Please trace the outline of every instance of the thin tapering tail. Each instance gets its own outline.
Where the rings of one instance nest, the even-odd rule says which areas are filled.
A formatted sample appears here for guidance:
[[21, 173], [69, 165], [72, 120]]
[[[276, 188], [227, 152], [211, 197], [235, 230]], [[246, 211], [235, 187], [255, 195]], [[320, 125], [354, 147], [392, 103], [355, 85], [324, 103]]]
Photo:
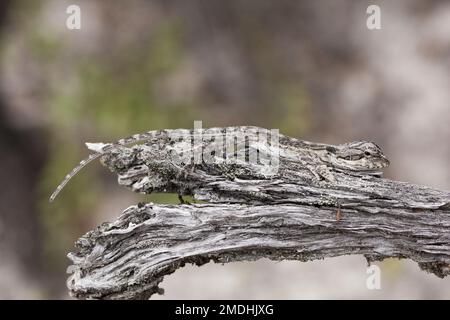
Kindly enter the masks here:
[[49, 201], [52, 202], [57, 196], [68, 182], [82, 169], [91, 162], [96, 159], [102, 155], [102, 153], [97, 153], [89, 155], [89, 157], [83, 160], [68, 174], [66, 176], [64, 179], [57, 187], [50, 197]]
[[87, 148], [92, 151], [94, 151], [97, 153], [92, 154], [87, 158], [81, 161], [64, 179], [57, 187], [50, 197], [48, 202], [53, 202], [58, 195], [61, 191], [74, 176], [87, 165], [94, 160], [98, 158], [110, 150], [116, 145], [125, 145], [142, 141], [146, 140], [153, 136], [154, 131], [149, 131], [151, 132], [141, 134], [137, 134], [120, 140], [115, 143], [110, 143], [106, 144], [102, 143], [86, 143]]
[[106, 144], [102, 143], [86, 143], [87, 148], [92, 151], [94, 151], [97, 153], [92, 154], [87, 158], [81, 161], [64, 179], [57, 187], [50, 197], [49, 202], [52, 202], [58, 195], [61, 191], [74, 176], [87, 165], [91, 162], [112, 149], [116, 145], [126, 145], [143, 141], [147, 140], [155, 135], [155, 131], [150, 131], [142, 134], [136, 134], [132, 136], [119, 140], [115, 143], [110, 143]]

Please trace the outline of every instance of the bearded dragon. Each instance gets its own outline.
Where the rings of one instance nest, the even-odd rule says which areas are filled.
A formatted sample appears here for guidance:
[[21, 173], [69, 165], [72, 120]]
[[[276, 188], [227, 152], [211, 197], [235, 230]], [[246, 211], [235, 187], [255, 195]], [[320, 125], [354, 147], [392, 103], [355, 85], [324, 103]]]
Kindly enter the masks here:
[[[93, 153], [79, 163], [63, 180], [49, 198], [53, 201], [66, 184], [84, 167], [97, 158], [101, 158], [101, 162], [111, 170], [119, 175], [119, 183], [141, 193], [166, 192], [190, 193], [193, 185], [200, 188], [203, 178], [211, 176], [222, 179], [237, 180], [244, 176], [246, 180], [257, 179], [275, 179], [280, 177], [278, 170], [267, 171], [268, 166], [274, 168], [273, 164], [248, 163], [250, 158], [256, 159], [264, 153], [270, 157], [282, 170], [301, 171], [307, 170], [315, 180], [331, 184], [336, 183], [335, 172], [344, 172], [359, 175], [382, 175], [379, 170], [388, 166], [390, 162], [375, 143], [366, 141], [359, 141], [335, 145], [315, 143], [292, 138], [264, 128], [244, 126], [240, 127], [216, 128], [195, 130], [179, 129], [156, 130], [138, 134], [110, 143], [85, 143]], [[195, 156], [182, 158], [189, 151], [205, 156], [205, 150], [215, 162], [211, 163], [195, 162]], [[234, 143], [234, 139], [227, 139], [227, 134], [236, 137], [243, 137], [245, 142], [230, 148], [232, 152], [228, 154], [227, 143]], [[242, 151], [246, 154], [238, 161], [227, 161], [227, 156], [232, 158]], [[131, 147], [126, 146], [140, 142], [145, 143]], [[265, 140], [261, 141], [261, 137], [271, 137]], [[201, 140], [197, 140], [200, 134]]]

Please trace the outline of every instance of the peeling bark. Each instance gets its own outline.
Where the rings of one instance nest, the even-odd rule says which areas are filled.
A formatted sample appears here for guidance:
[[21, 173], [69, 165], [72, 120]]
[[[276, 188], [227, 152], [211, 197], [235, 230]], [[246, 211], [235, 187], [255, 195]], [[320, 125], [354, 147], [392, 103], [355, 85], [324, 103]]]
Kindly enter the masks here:
[[[191, 168], [182, 174], [172, 174], [163, 181], [158, 177], [158, 192], [163, 190], [193, 195], [195, 199], [208, 200], [208, 204], [176, 205], [142, 204], [128, 208], [113, 223], [106, 223], [77, 240], [78, 252], [68, 254], [73, 263], [69, 270], [72, 274], [67, 282], [71, 295], [78, 298], [119, 299], [142, 299], [163, 291], [158, 286], [165, 276], [188, 263], [201, 265], [211, 261], [222, 263], [255, 260], [265, 257], [274, 260], [293, 260], [306, 261], [353, 254], [365, 255], [369, 262], [389, 258], [407, 258], [417, 262], [421, 268], [442, 278], [450, 274], [450, 193], [406, 183], [393, 181], [362, 173], [328, 168], [335, 178], [332, 182], [316, 179], [311, 171], [317, 163], [310, 163], [309, 170], [293, 156], [285, 157], [282, 151], [278, 174], [266, 177], [256, 174], [254, 170], [233, 169], [230, 176], [230, 169], [225, 166]], [[118, 170], [106, 156], [102, 162], [119, 175], [119, 182], [131, 188], [145, 176], [146, 172], [135, 174], [144, 166], [145, 145], [131, 148], [117, 154], [127, 156], [127, 167]], [[156, 191], [147, 187], [144, 191]]]

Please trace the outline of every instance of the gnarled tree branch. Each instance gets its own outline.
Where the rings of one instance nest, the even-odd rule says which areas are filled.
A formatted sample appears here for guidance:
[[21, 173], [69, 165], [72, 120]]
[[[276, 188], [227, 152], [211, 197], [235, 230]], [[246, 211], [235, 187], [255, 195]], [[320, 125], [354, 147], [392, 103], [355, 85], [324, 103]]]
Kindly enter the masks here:
[[[171, 177], [168, 190], [192, 194], [196, 199], [209, 200], [208, 204], [176, 205], [143, 204], [126, 209], [115, 222], [106, 223], [77, 240], [78, 252], [69, 254], [73, 264], [70, 268], [71, 275], [67, 283], [71, 294], [78, 298], [124, 298], [128, 299], [147, 298], [161, 290], [158, 285], [164, 277], [187, 263], [201, 265], [211, 260], [219, 263], [267, 258], [275, 260], [287, 259], [304, 261], [351, 254], [362, 254], [370, 261], [393, 257], [413, 259], [423, 269], [440, 277], [450, 275], [450, 193], [411, 184], [388, 180], [375, 176], [330, 168], [334, 177], [333, 181], [323, 181], [314, 178], [310, 168], [292, 158], [286, 159], [282, 153], [278, 175], [265, 177], [253, 174], [254, 170], [235, 169], [230, 179], [228, 167], [199, 167]], [[141, 182], [131, 179], [143, 166], [139, 155], [146, 152], [145, 147], [137, 146], [122, 154], [127, 156], [128, 166], [124, 169], [110, 168], [118, 173], [122, 183], [130, 187]], [[227, 175], [220, 174], [220, 170], [228, 170]], [[133, 151], [137, 156], [129, 157]]]

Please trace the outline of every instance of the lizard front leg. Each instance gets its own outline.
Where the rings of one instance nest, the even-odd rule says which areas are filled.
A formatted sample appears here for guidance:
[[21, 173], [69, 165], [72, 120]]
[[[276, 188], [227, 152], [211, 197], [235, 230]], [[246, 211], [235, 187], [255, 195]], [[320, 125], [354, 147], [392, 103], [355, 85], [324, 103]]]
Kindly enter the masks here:
[[305, 166], [314, 176], [319, 182], [323, 180], [324, 180], [331, 183], [336, 183], [336, 179], [333, 173], [330, 168], [326, 165], [317, 165], [315, 166], [310, 164], [306, 164]]
[[315, 169], [316, 175], [325, 180], [332, 183], [336, 183], [337, 182], [335, 177], [331, 169], [326, 165], [318, 165]]
[[[305, 166], [308, 168], [308, 169], [315, 177], [319, 182], [324, 180], [331, 183], [335, 183], [337, 182], [335, 177], [332, 171], [328, 166], [324, 165], [320, 165], [314, 166], [309, 164]], [[341, 201], [336, 198], [331, 200], [329, 204], [336, 207], [337, 208], [336, 213], [336, 221], [340, 221], [342, 217]]]

